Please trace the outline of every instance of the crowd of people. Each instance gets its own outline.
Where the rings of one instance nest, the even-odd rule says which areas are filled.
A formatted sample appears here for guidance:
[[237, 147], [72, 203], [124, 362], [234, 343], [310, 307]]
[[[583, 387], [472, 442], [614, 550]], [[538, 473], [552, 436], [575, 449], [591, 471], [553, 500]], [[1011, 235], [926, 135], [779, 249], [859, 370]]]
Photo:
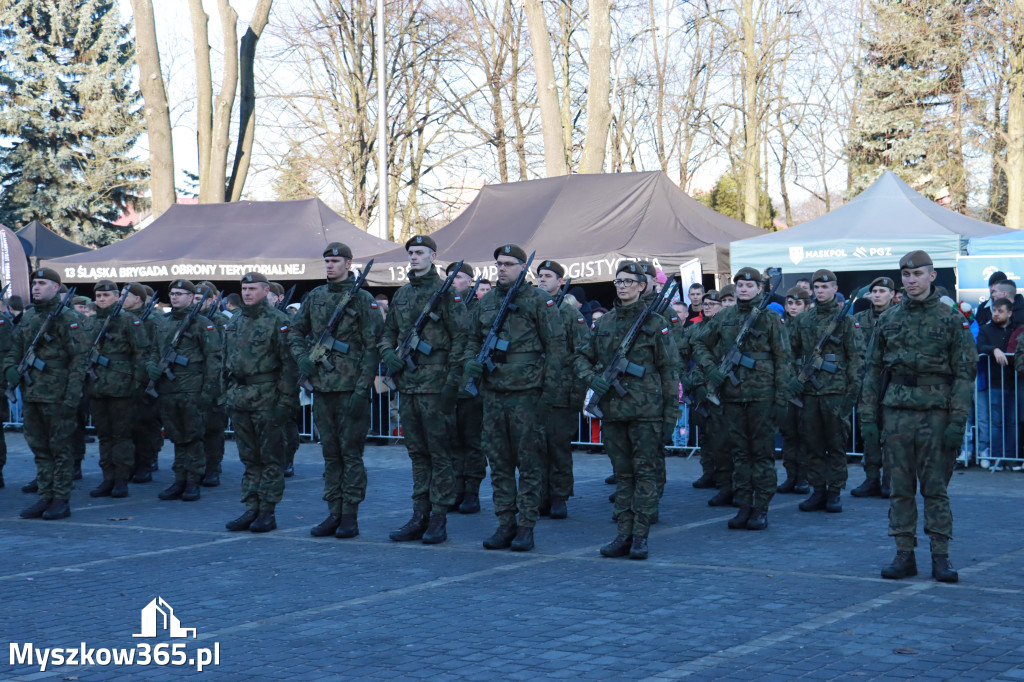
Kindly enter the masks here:
[[[978, 356], [970, 324], [933, 286], [936, 273], [927, 253], [914, 250], [899, 261], [902, 292], [891, 277], [877, 277], [864, 294], [871, 306], [852, 316], [832, 271], [821, 269], [780, 296], [770, 272], [742, 267], [728, 286], [708, 291], [696, 283], [666, 311], [665, 276], [646, 260], [622, 261], [614, 277], [616, 300], [608, 310], [565, 292], [563, 266], [552, 260], [538, 261], [533, 284], [523, 280], [534, 258], [514, 243], [495, 248], [496, 281], [482, 284], [469, 264], [451, 263], [442, 277], [436, 266], [437, 246], [428, 235], [408, 240], [409, 280], [391, 299], [365, 291], [348, 246], [332, 242], [323, 253], [327, 281], [285, 312], [277, 309], [285, 290], [254, 271], [241, 277], [241, 293], [222, 298], [213, 283], [176, 280], [169, 284], [170, 312], [153, 312], [154, 290], [138, 283], [97, 282], [93, 300], [67, 301], [58, 273], [45, 267], [32, 272], [32, 307], [18, 318], [0, 317], [0, 348], [8, 390], [20, 388], [26, 440], [36, 460], [37, 478], [24, 489], [39, 496], [20, 516], [55, 520], [69, 516], [72, 481], [80, 475], [79, 441], [85, 401], [97, 432], [103, 480], [90, 496], [126, 497], [129, 482], [150, 482], [165, 433], [174, 446], [174, 483], [158, 494], [161, 500], [197, 501], [203, 486], [218, 486], [227, 418], [231, 420], [242, 464], [242, 515], [226, 524], [228, 531], [270, 532], [298, 444], [299, 385], [310, 390], [323, 456], [326, 518], [309, 531], [315, 536], [355, 537], [367, 483], [363, 457], [373, 394], [385, 384], [400, 393], [400, 424], [412, 466], [411, 516], [389, 538], [435, 544], [446, 541], [448, 514], [480, 512], [480, 484], [489, 469], [497, 528], [482, 544], [488, 549], [532, 550], [539, 517], [567, 518], [573, 490], [572, 444], [582, 408], [601, 417], [602, 443], [613, 465], [615, 537], [599, 551], [606, 557], [647, 558], [650, 527], [657, 523], [666, 481], [664, 446], [679, 441], [681, 416], [701, 427], [701, 475], [692, 486], [716, 490], [708, 505], [738, 508], [728, 528], [764, 531], [775, 494], [805, 494], [800, 511], [841, 513], [851, 415], [856, 407], [865, 450], [865, 479], [851, 494], [890, 498], [889, 530], [898, 553], [881, 575], [897, 579], [916, 574], [917, 488], [924, 499], [924, 530], [931, 542], [932, 576], [947, 583], [958, 580], [947, 553], [953, 526], [946, 489], [971, 411]], [[993, 293], [990, 322], [982, 328], [977, 345], [1006, 367], [1015, 290], [1008, 300]], [[780, 432], [786, 480], [777, 480], [774, 452]], [[993, 401], [1006, 380], [992, 374], [989, 391]]]

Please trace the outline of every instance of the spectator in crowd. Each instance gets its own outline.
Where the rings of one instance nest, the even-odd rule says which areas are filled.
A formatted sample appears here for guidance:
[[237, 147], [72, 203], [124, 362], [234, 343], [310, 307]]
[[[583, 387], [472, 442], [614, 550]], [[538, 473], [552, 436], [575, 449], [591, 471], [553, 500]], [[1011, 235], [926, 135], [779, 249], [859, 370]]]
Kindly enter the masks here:
[[386, 318], [389, 307], [389, 301], [387, 295], [383, 293], [378, 293], [374, 297], [382, 316]]
[[[992, 320], [980, 327], [977, 346], [979, 353], [984, 354], [988, 363], [988, 391], [979, 393], [978, 404], [979, 412], [987, 408], [989, 425], [989, 451], [991, 459], [998, 461], [1007, 457], [1016, 458], [1017, 428], [1015, 386], [1016, 382], [1011, 359], [1006, 355], [1015, 328], [1011, 323], [1013, 304], [1010, 300], [997, 296], [990, 305]], [[987, 392], [987, 403], [981, 399]]]
[[603, 307], [599, 306], [592, 309], [592, 319], [595, 323], [599, 318], [605, 314], [609, 311]]
[[241, 298], [238, 293], [230, 293], [224, 299], [224, 307], [226, 312], [233, 316], [241, 307], [242, 303]]
[[485, 278], [481, 278], [476, 292], [476, 298], [478, 299], [482, 298], [484, 294], [491, 290], [492, 284], [489, 279]]
[[1007, 280], [1006, 274], [1001, 271], [996, 271], [989, 276], [988, 285], [990, 295], [989, 299], [981, 302], [978, 307], [975, 316], [979, 326], [985, 324], [992, 319], [991, 305], [996, 297], [996, 284]]
[[694, 283], [689, 286], [688, 297], [690, 302], [686, 310], [684, 318], [681, 314], [679, 318], [684, 320], [684, 327], [688, 327], [693, 324], [700, 322], [703, 319], [702, 314], [702, 302], [705, 290], [702, 284]]
[[1004, 299], [1011, 301], [1012, 305], [1010, 323], [1011, 329], [1024, 324], [1024, 298], [1021, 294], [1017, 293], [1017, 287], [1014, 280], [1006, 279], [995, 284], [994, 289], [993, 300]]
[[19, 323], [25, 311], [25, 306], [22, 297], [18, 295], [12, 295], [7, 301], [8, 310], [12, 318], [12, 321], [15, 325]]

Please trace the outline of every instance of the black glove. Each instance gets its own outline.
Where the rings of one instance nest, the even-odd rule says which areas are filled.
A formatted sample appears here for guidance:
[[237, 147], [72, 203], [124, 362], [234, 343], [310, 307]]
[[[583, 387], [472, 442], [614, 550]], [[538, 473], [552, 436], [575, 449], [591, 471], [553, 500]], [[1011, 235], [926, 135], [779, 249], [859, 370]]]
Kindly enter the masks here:
[[160, 370], [159, 366], [155, 363], [151, 362], [147, 362], [145, 366], [147, 374], [152, 381], [156, 381], [160, 379], [160, 377], [164, 376], [164, 372]]
[[945, 449], [959, 449], [963, 443], [965, 430], [965, 426], [960, 424], [950, 423], [944, 430], [942, 438], [942, 444]]
[[712, 388], [716, 388], [722, 385], [727, 380], [727, 376], [719, 367], [711, 367], [706, 371], [706, 375], [709, 384]]
[[369, 409], [369, 402], [367, 396], [360, 392], [353, 392], [349, 400], [346, 411], [346, 415], [350, 418], [359, 418]]
[[589, 386], [590, 389], [594, 391], [595, 395], [599, 398], [608, 392], [612, 386], [601, 374], [595, 374], [591, 379]]
[[389, 348], [381, 353], [381, 359], [392, 375], [398, 374], [405, 366], [405, 364], [394, 349]]
[[663, 422], [662, 437], [663, 435], [663, 444], [667, 446], [672, 446], [675, 433], [676, 420], [672, 418], [665, 418]]
[[477, 378], [482, 376], [485, 368], [484, 364], [473, 359], [465, 362], [464, 365], [464, 373], [467, 378]]
[[303, 354], [295, 361], [300, 374], [308, 378], [314, 376], [316, 369], [315, 363], [310, 359], [308, 355]]

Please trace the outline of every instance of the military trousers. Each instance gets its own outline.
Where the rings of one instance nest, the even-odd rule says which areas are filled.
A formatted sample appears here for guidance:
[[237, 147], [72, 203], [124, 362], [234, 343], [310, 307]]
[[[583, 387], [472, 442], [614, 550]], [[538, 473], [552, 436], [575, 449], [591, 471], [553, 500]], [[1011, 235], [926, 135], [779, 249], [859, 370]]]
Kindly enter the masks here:
[[289, 400], [289, 411], [282, 424], [283, 432], [285, 461], [286, 465], [293, 462], [296, 453], [300, 444], [299, 425], [302, 419], [301, 405], [300, 405], [297, 392], [293, 400]]
[[487, 462], [482, 446], [483, 399], [480, 395], [466, 399], [459, 399], [457, 403], [455, 436], [453, 442], [453, 466], [456, 482], [456, 495], [465, 491], [478, 492], [480, 483], [485, 478], [487, 470]]
[[158, 455], [163, 446], [164, 440], [162, 429], [162, 423], [158, 403], [148, 395], [136, 395], [133, 399], [135, 414], [132, 427], [132, 438], [134, 446], [136, 468], [141, 469], [157, 461]]
[[282, 498], [285, 486], [283, 473], [284, 459], [283, 431], [280, 427], [280, 414], [273, 410], [242, 411], [231, 410], [231, 419], [240, 460], [244, 466], [241, 488], [241, 500], [248, 510], [259, 510], [272, 511]]
[[732, 454], [728, 446], [727, 438], [729, 431], [724, 422], [724, 407], [708, 404], [709, 415], [705, 420], [705, 428], [699, 432], [702, 452], [706, 449], [712, 463], [715, 484], [718, 489], [728, 491], [732, 490], [733, 484], [733, 461]]
[[368, 409], [354, 415], [346, 415], [352, 392], [319, 392], [314, 393], [313, 406], [315, 424], [320, 437], [325, 467], [323, 499], [327, 502], [331, 514], [356, 514], [360, 503], [366, 498], [367, 476], [363, 460], [364, 447], [369, 428], [370, 416]]
[[782, 446], [782, 461], [788, 477], [799, 480], [808, 478], [809, 472], [809, 464], [802, 434], [803, 425], [801, 420], [800, 409], [791, 403], [788, 407], [787, 418], [781, 429], [783, 441]]
[[804, 404], [801, 413], [803, 446], [807, 453], [808, 465], [808, 482], [815, 488], [826, 488], [830, 490], [841, 490], [845, 488], [848, 476], [848, 470], [846, 462], [846, 449], [849, 444], [850, 424], [850, 414], [840, 414], [841, 406], [845, 399], [843, 395], [805, 395], [801, 397]]
[[863, 457], [862, 462], [866, 478], [869, 479], [880, 479], [883, 466], [883, 459], [881, 445], [864, 443], [863, 446]]
[[405, 443], [411, 463], [413, 484], [412, 499], [414, 511], [446, 514], [455, 503], [456, 489], [451, 447], [455, 426], [453, 413], [444, 413], [440, 394], [415, 394], [401, 393], [400, 398], [400, 420]]
[[133, 423], [131, 418], [134, 410], [134, 397], [91, 397], [90, 408], [99, 443], [99, 461], [104, 481], [126, 480], [131, 477], [135, 467], [132, 433]]
[[691, 412], [691, 424], [697, 430], [699, 447], [698, 453], [702, 474], [714, 478], [715, 472], [715, 460], [713, 452], [709, 446], [710, 430], [710, 422], [709, 418]]
[[918, 484], [924, 501], [924, 531], [931, 541], [931, 552], [943, 554], [948, 553], [948, 544], [953, 536], [953, 521], [947, 489], [955, 462], [956, 450], [944, 449], [942, 443], [943, 433], [949, 422], [948, 410], [915, 410], [884, 407], [881, 434], [883, 456], [890, 470], [891, 489], [888, 534], [895, 539], [897, 550], [912, 550], [916, 545], [916, 533], [918, 513], [916, 494]]
[[541, 501], [542, 506], [549, 504], [552, 498], [567, 499], [573, 495], [574, 489], [572, 450], [572, 440], [577, 434], [579, 426], [579, 411], [568, 407], [552, 407], [546, 409], [544, 459], [542, 464]]
[[158, 400], [162, 423], [168, 437], [174, 445], [174, 461], [172, 466], [176, 481], [192, 481], [198, 483], [205, 473], [205, 458], [203, 438], [205, 432], [206, 414], [198, 407], [199, 393], [163, 393]]
[[722, 402], [723, 423], [729, 425], [727, 440], [727, 449], [733, 459], [733, 474], [732, 487], [735, 501], [742, 506], [766, 509], [775, 493], [778, 484], [774, 458], [776, 427], [774, 421], [774, 407], [771, 401], [750, 401], [746, 402]]
[[[489, 458], [494, 509], [501, 525], [518, 525], [529, 528], [535, 527], [539, 517], [544, 441], [541, 390], [537, 388], [511, 392], [483, 391], [483, 444]], [[518, 487], [516, 475], [518, 469]]]
[[37, 470], [38, 493], [40, 498], [69, 500], [72, 487], [72, 475], [74, 458], [72, 452], [72, 438], [76, 425], [75, 410], [67, 408], [60, 404], [32, 402], [23, 402], [24, 437], [33, 453]]
[[605, 449], [611, 459], [616, 482], [614, 515], [618, 534], [647, 537], [652, 519], [658, 512], [659, 500], [658, 459], [663, 462], [662, 423], [646, 421], [604, 421], [602, 423], [602, 436]]
[[89, 399], [83, 396], [80, 401], [77, 409], [75, 413], [75, 427], [71, 437], [71, 448], [74, 461], [80, 462], [84, 460], [86, 449], [86, 428], [89, 421]]
[[203, 445], [205, 460], [205, 472], [220, 471], [225, 451], [225, 433], [228, 423], [227, 408], [223, 405], [216, 405], [206, 413], [206, 423], [203, 436]]

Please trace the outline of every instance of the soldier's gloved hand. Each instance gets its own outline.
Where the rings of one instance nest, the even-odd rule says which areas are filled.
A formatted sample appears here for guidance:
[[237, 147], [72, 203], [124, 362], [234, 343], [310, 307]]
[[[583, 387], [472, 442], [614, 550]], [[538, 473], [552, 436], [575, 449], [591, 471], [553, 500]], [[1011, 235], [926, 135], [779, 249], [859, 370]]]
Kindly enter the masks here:
[[788, 387], [794, 397], [799, 397], [803, 395], [805, 388], [805, 384], [797, 378], [792, 378], [788, 383]]
[[595, 374], [590, 381], [589, 388], [594, 391], [595, 395], [599, 397], [607, 393], [611, 389], [611, 385], [601, 374]]
[[944, 430], [942, 438], [942, 444], [945, 449], [958, 449], [962, 446], [965, 432], [965, 426], [951, 422]]
[[68, 391], [61, 403], [62, 407], [66, 410], [75, 411], [77, 410], [82, 397], [81, 391]]
[[859, 426], [865, 449], [872, 449], [877, 450], [880, 446], [880, 433], [877, 424], [871, 422], [863, 423]]
[[381, 353], [381, 359], [392, 375], [398, 374], [404, 368], [405, 364], [395, 350], [389, 348]]
[[467, 378], [477, 378], [482, 376], [485, 368], [483, 364], [473, 359], [472, 359], [465, 362], [464, 367], [464, 373]]
[[776, 427], [780, 427], [785, 424], [788, 418], [788, 403], [776, 403], [773, 407], [773, 419]]
[[676, 419], [670, 416], [666, 416], [663, 421], [663, 426], [662, 433], [664, 445], [669, 446], [673, 445], [673, 441], [675, 433]]
[[689, 373], [685, 373], [680, 378], [680, 383], [684, 391], [688, 393], [694, 390], [694, 377]]
[[708, 392], [706, 386], [703, 384], [697, 386], [693, 391], [694, 400], [695, 404], [703, 403], [707, 398]]
[[311, 377], [315, 375], [316, 369], [315, 363], [308, 356], [304, 354], [299, 356], [296, 362], [300, 375], [307, 377]]
[[709, 384], [712, 388], [716, 388], [722, 385], [727, 380], [727, 376], [719, 367], [715, 366], [706, 370], [706, 376]]
[[155, 363], [151, 362], [147, 362], [145, 366], [148, 377], [153, 381], [157, 381], [160, 377], [164, 375], [164, 372], [160, 370], [159, 366]]
[[16, 367], [12, 366], [7, 369], [5, 373], [5, 377], [8, 385], [11, 389], [15, 388], [21, 382], [21, 376]]
[[359, 392], [353, 392], [349, 400], [346, 412], [346, 415], [351, 418], [355, 418], [363, 416], [369, 407], [369, 402], [367, 396]]
[[441, 395], [441, 407], [443, 412], [450, 413], [454, 411], [456, 407], [459, 394], [459, 391], [457, 387], [453, 385], [446, 385], [442, 388]]

